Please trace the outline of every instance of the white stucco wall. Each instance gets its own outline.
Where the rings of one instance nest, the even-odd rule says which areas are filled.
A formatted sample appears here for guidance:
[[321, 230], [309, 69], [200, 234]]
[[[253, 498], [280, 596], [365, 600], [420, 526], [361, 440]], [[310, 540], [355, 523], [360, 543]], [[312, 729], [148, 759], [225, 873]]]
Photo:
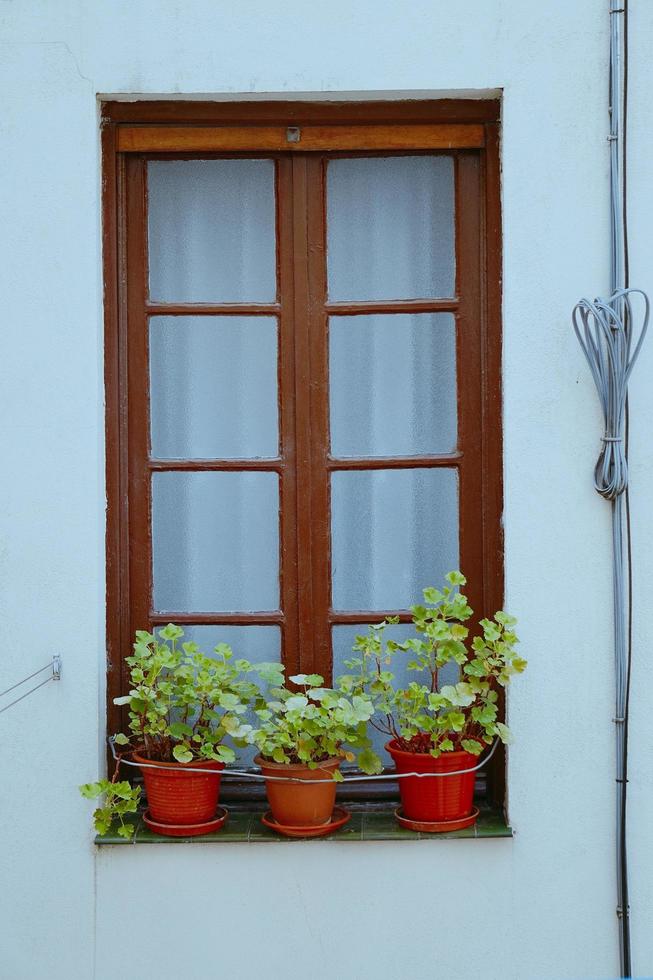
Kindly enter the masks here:
[[[608, 274], [607, 5], [603, 0], [462, 0], [458, 2], [343, 0], [312, 4], [297, 0], [0, 0], [1, 369], [0, 405], [0, 620], [2, 627], [1, 688], [62, 652], [65, 678], [0, 716], [0, 977], [4, 980], [126, 980], [224, 975], [242, 980], [324, 978], [541, 980], [614, 977], [618, 970], [613, 861], [613, 709], [608, 508], [592, 490], [591, 475], [601, 426], [593, 387], [570, 328], [570, 310], [579, 296], [606, 291]], [[517, 741], [509, 756], [511, 841], [477, 841], [93, 848], [88, 807], [75, 788], [95, 776], [102, 755], [104, 643], [103, 347], [97, 94], [152, 94], [355, 93], [366, 95], [503, 90], [505, 493], [507, 606], [518, 618], [529, 669], [511, 693], [509, 711]], [[653, 974], [652, 740], [647, 679], [653, 575], [650, 423], [653, 416], [653, 339], [649, 341], [632, 384], [632, 459], [636, 606], [631, 745], [631, 887], [634, 960], [637, 976]], [[648, 0], [631, 0], [630, 227], [632, 281], [653, 290], [650, 93], [653, 7]]]

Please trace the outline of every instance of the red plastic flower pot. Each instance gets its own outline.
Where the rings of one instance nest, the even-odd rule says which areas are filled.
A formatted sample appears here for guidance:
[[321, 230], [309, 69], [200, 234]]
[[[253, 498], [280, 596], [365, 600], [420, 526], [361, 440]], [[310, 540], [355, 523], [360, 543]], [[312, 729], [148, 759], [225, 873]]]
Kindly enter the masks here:
[[262, 773], [273, 777], [290, 776], [294, 780], [309, 780], [304, 786], [298, 782], [270, 780], [266, 781], [266, 791], [272, 814], [278, 824], [288, 827], [310, 827], [323, 826], [331, 820], [335, 802], [337, 784], [332, 775], [333, 771], [339, 767], [341, 760], [337, 758], [331, 758], [319, 763], [319, 769], [310, 769], [307, 765], [279, 763], [257, 756], [254, 761], [261, 767]]
[[[411, 820], [430, 822], [452, 821], [469, 815], [472, 810], [476, 771], [458, 775], [434, 777], [430, 778], [408, 777], [398, 780], [403, 814]], [[478, 763], [478, 757], [463, 751], [446, 752], [436, 759], [427, 753], [412, 753], [401, 750], [393, 739], [384, 746], [394, 761], [398, 773], [415, 772], [454, 772], [473, 769]]]
[[[221, 776], [208, 773], [220, 772], [225, 768], [224, 764], [216, 761], [195, 761], [187, 764], [163, 762], [149, 759], [134, 752], [132, 759], [141, 766], [150, 816], [155, 822], [183, 825], [199, 824], [213, 819], [216, 813], [220, 788]], [[183, 772], [184, 764], [189, 768], [207, 770], [207, 775], [194, 772]]]

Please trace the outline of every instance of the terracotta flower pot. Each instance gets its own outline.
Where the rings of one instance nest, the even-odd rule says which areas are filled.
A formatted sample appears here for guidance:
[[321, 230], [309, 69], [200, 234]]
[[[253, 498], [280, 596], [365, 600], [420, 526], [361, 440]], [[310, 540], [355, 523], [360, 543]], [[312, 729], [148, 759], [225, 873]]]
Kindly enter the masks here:
[[337, 784], [331, 774], [339, 767], [341, 760], [337, 758], [331, 758], [320, 763], [318, 769], [310, 769], [304, 764], [281, 764], [257, 756], [254, 762], [260, 766], [264, 775], [277, 776], [290, 776], [294, 779], [307, 780], [319, 780], [320, 782], [303, 784], [291, 782], [266, 781], [266, 793], [274, 819], [281, 825], [289, 827], [309, 827], [325, 825], [330, 821], [334, 809]]
[[180, 771], [179, 767], [185, 765], [193, 769], [202, 769], [212, 772], [220, 772], [225, 768], [224, 764], [216, 761], [195, 761], [187, 764], [162, 762], [149, 759], [134, 752], [133, 758], [136, 763], [148, 765], [140, 769], [143, 775], [150, 817], [156, 822], [180, 825], [196, 825], [213, 819], [216, 814], [221, 780], [220, 776]]
[[[460, 775], [427, 778], [409, 777], [398, 780], [403, 814], [411, 820], [429, 822], [455, 821], [472, 813], [476, 771]], [[412, 753], [400, 750], [394, 740], [385, 745], [386, 751], [391, 755], [398, 773], [409, 772], [451, 772], [474, 768], [478, 763], [478, 757], [464, 751], [445, 752], [437, 759], [427, 753]]]

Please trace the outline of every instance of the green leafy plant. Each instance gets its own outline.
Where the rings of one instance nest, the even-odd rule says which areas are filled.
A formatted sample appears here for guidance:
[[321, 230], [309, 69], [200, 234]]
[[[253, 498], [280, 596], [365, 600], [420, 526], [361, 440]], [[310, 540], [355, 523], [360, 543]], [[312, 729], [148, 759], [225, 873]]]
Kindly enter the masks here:
[[117, 822], [117, 835], [127, 839], [131, 838], [134, 832], [133, 824], [124, 820], [126, 814], [136, 813], [141, 795], [141, 787], [133, 787], [126, 781], [114, 781], [103, 779], [93, 783], [82, 784], [80, 791], [85, 798], [92, 799], [103, 797], [102, 805], [95, 809], [93, 816], [95, 829], [99, 835], [105, 836]]
[[[443, 589], [427, 588], [423, 591], [424, 603], [410, 607], [417, 636], [399, 643], [385, 637], [385, 630], [398, 622], [398, 618], [389, 618], [369, 628], [368, 634], [356, 637], [354, 652], [361, 654], [345, 663], [351, 673], [342, 676], [338, 683], [339, 689], [348, 696], [368, 695], [374, 702], [376, 713], [369, 723], [397, 743], [400, 750], [416, 753], [428, 753], [437, 758], [443, 753], [461, 749], [477, 756], [497, 738], [506, 743], [512, 739], [507, 726], [498, 720], [498, 689], [507, 685], [513, 675], [524, 671], [527, 662], [516, 654], [517, 637], [513, 630], [516, 620], [503, 611], [497, 612], [492, 620], [481, 619], [478, 631], [469, 642], [470, 629], [464, 624], [474, 615], [466, 597], [460, 590], [467, 580], [459, 571], [448, 572]], [[407, 667], [419, 677], [404, 687], [397, 688], [391, 666], [397, 656], [409, 658]], [[460, 666], [461, 678], [456, 684], [440, 684], [442, 668], [453, 661]]]
[[246, 659], [234, 660], [231, 648], [222, 642], [216, 646], [212, 658], [203, 654], [194, 642], [181, 642], [184, 630], [170, 623], [156, 634], [137, 631], [133, 655], [127, 659], [132, 687], [128, 695], [113, 699], [116, 705], [129, 705], [130, 737], [120, 733], [114, 740], [117, 745], [130, 745], [146, 757], [158, 761], [189, 763], [195, 760], [213, 760], [228, 763], [235, 759], [234, 749], [222, 743], [228, 735], [238, 744], [245, 743], [253, 726], [243, 723], [243, 717], [259, 693], [256, 684], [241, 677], [254, 669]]
[[119, 733], [114, 738], [115, 745], [120, 746], [113, 778], [85, 784], [80, 787], [81, 794], [88, 799], [101, 799], [101, 804], [94, 812], [95, 829], [103, 836], [117, 823], [117, 834], [128, 839], [133, 833], [133, 824], [124, 820], [125, 814], [136, 813], [142, 790], [118, 779], [121, 757], [135, 750], [153, 761], [190, 763], [196, 760], [214, 760], [227, 763], [235, 759], [234, 749], [223, 743], [228, 736], [237, 745], [247, 744], [253, 726], [243, 722], [243, 716], [260, 695], [257, 685], [242, 678], [253, 670], [252, 665], [244, 659], [234, 660], [230, 646], [218, 643], [211, 658], [203, 654], [194, 642], [181, 642], [184, 630], [171, 623], [156, 633], [137, 631], [133, 655], [129, 658], [131, 689], [128, 695], [113, 699], [116, 705], [129, 705], [129, 736]]
[[[262, 701], [254, 710], [261, 723], [251, 734], [250, 739], [258, 748], [263, 758], [282, 764], [299, 763], [316, 770], [326, 759], [338, 757], [353, 762], [357, 755], [350, 749], [358, 750], [358, 764], [363, 771], [370, 773], [381, 771], [381, 763], [370, 748], [367, 725], [374, 711], [373, 701], [366, 692], [355, 693], [349, 697], [338, 691], [325, 688], [323, 678], [316, 674], [297, 674], [288, 679], [300, 689], [293, 691], [284, 686], [284, 674], [282, 665], [269, 665], [263, 669], [257, 668], [265, 680], [274, 685], [271, 691], [271, 701]], [[342, 774], [337, 770], [333, 772], [333, 779], [342, 780]]]

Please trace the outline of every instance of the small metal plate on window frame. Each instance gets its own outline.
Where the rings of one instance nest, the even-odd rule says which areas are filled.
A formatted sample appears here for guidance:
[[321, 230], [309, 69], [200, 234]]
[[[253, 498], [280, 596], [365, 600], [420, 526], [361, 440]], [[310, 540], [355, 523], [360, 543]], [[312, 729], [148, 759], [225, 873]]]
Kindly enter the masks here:
[[286, 134], [287, 142], [292, 143], [296, 143], [300, 142], [301, 136], [301, 131], [299, 127], [287, 127]]

